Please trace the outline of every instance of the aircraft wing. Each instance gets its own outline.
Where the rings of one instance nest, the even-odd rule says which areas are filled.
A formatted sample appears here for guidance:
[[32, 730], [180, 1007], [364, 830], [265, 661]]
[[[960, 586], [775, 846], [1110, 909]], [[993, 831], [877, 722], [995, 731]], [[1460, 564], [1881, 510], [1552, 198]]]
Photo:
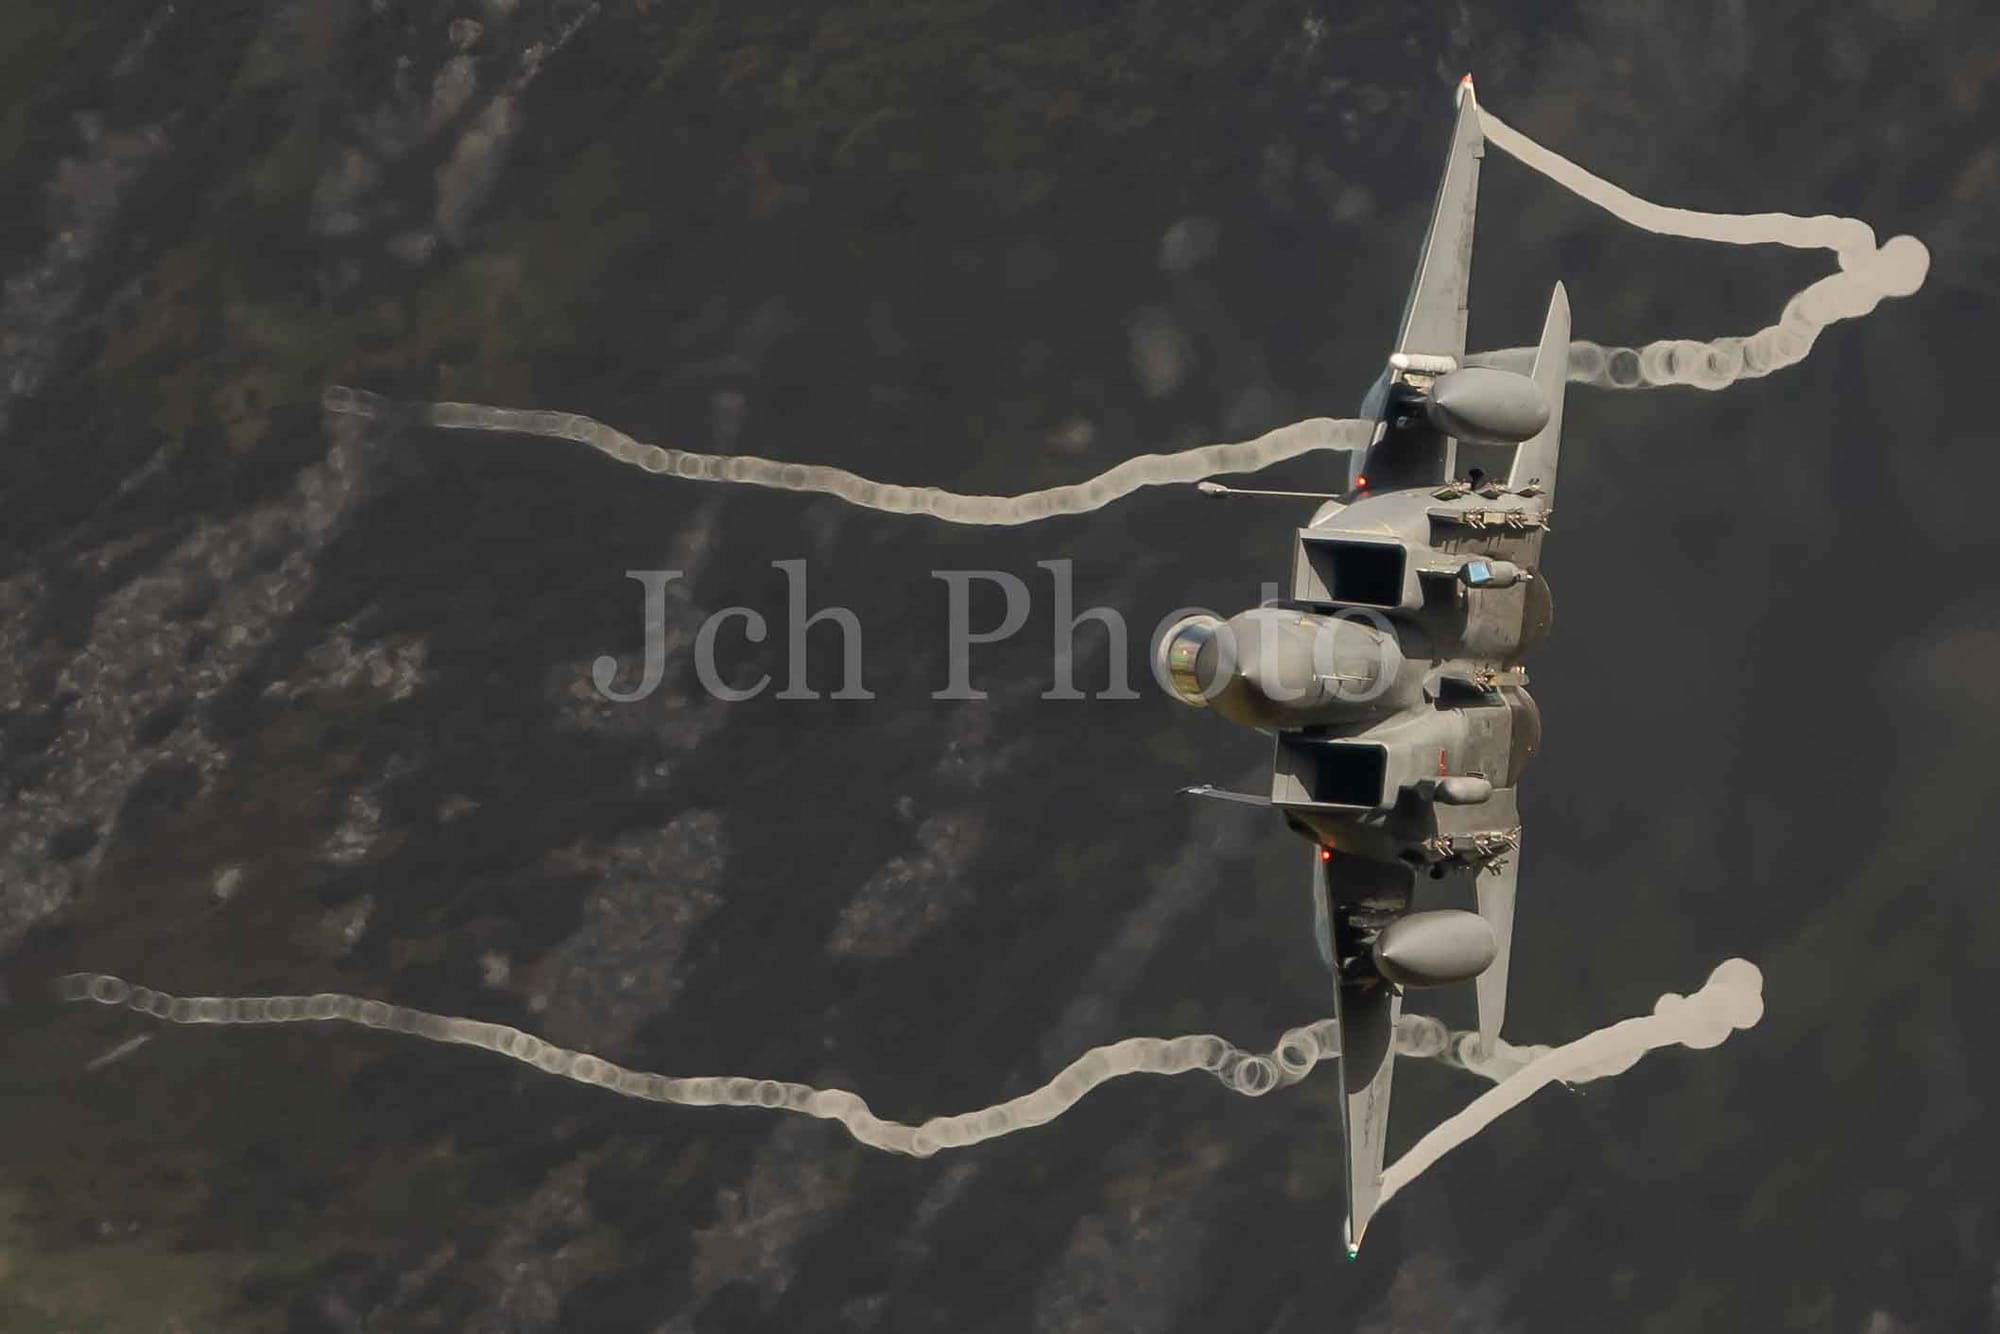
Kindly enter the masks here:
[[1472, 84], [1469, 75], [1460, 85], [1457, 113], [1449, 155], [1394, 348], [1403, 354], [1463, 358], [1466, 348], [1468, 299], [1480, 165], [1485, 145]]
[[1330, 867], [1314, 850], [1316, 922], [1320, 929], [1322, 954], [1334, 962], [1336, 1018], [1340, 1034], [1341, 1113], [1348, 1201], [1346, 1240], [1350, 1256], [1356, 1253], [1379, 1198], [1386, 1146], [1394, 1056], [1393, 1038], [1402, 1000], [1396, 988], [1373, 976], [1351, 978], [1339, 967], [1342, 908], [1333, 891]]
[[[1551, 412], [1545, 428], [1516, 448], [1508, 485], [1516, 490], [1530, 486], [1539, 488], [1542, 507], [1552, 506], [1558, 465], [1570, 347], [1571, 315], [1565, 288], [1559, 282], [1553, 290], [1532, 373]], [[1476, 870], [1474, 885], [1478, 911], [1493, 929], [1499, 947], [1494, 962], [1476, 981], [1481, 1048], [1490, 1053], [1501, 1029], [1505, 1012], [1519, 861], [1518, 845], [1511, 853]], [[1530, 540], [1535, 564], [1539, 566], [1541, 535], [1535, 533]]]
[[[1362, 469], [1377, 489], [1440, 484], [1452, 478], [1451, 442], [1426, 424], [1396, 431], [1390, 428], [1393, 382], [1400, 373], [1399, 364], [1429, 376], [1462, 360], [1466, 350], [1468, 301], [1480, 166], [1485, 144], [1470, 76], [1461, 83], [1450, 149], [1396, 338], [1391, 363], [1364, 398], [1361, 415], [1380, 419], [1376, 439], [1362, 459]], [[1359, 480], [1350, 472], [1350, 487]]]

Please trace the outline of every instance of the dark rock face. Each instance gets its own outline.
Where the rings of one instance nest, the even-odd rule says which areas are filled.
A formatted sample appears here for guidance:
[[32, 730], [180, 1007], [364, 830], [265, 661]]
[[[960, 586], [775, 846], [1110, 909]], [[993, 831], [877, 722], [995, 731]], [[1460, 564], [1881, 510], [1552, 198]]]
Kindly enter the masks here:
[[657, 836], [632, 836], [610, 848], [591, 852], [567, 850], [551, 858], [566, 873], [588, 877], [592, 885], [576, 929], [540, 960], [528, 1007], [544, 1017], [539, 1023], [553, 1041], [614, 1046], [628, 1041], [645, 1021], [674, 1002], [684, 976], [688, 949], [702, 922], [719, 907], [727, 856], [721, 821], [713, 812], [691, 811], [676, 817]]
[[[1993, 802], [1995, 608], [1985, 442], [1947, 419], [1942, 376], [1982, 374], [1995, 348], [1994, 16], [1969, 6], [1502, 9], [1318, 13], [1256, 0], [1199, 16], [1138, 6], [591, 6], [559, 0], [281, 0], [258, 6], [30, 6], [0, 60], [0, 969], [0, 1328], [336, 1331], [1842, 1329], [1989, 1328], [2000, 1224], [1987, 1041], [2000, 918], [1977, 833]], [[1265, 748], [1145, 689], [1145, 632], [1176, 607], [1252, 605], [1299, 516], [1149, 492], [1090, 517], [993, 533], [643, 475], [557, 442], [428, 432], [414, 421], [321, 416], [324, 387], [584, 411], [648, 439], [994, 493], [1081, 479], [1123, 458], [1352, 410], [1399, 310], [1459, 71], [1512, 123], [1648, 198], [1697, 207], [1841, 212], [1924, 238], [1936, 261], [1924, 293], [1827, 332], [1805, 364], [1725, 393], [1572, 394], [1555, 580], [1566, 621], [1533, 664], [1551, 732], [1526, 792], [1527, 848], [1510, 1021], [1522, 1040], [1562, 1039], [1691, 987], [1726, 954], [1763, 965], [1769, 1018], [1717, 1052], [1663, 1054], [1620, 1081], [1530, 1104], [1397, 1199], [1351, 1266], [1340, 1255], [1335, 1110], [1321, 1079], [1254, 1101], [1197, 1081], [1120, 1080], [1053, 1125], [920, 1162], [860, 1150], [834, 1125], [758, 1111], [641, 1106], [470, 1052], [355, 1030], [154, 1029], [132, 1014], [52, 1008], [56, 974], [101, 969], [178, 992], [345, 991], [510, 1023], [648, 1070], [761, 1075], [857, 1089], [881, 1114], [911, 1121], [1019, 1094], [1095, 1042], [1207, 1030], [1255, 1043], [1327, 1010], [1297, 842], [1251, 813], [1175, 804], [1182, 783], [1252, 783]], [[1474, 341], [1526, 342], [1556, 276], [1568, 282], [1581, 336], [1621, 342], [1756, 329], [1816, 273], [1808, 260], [1638, 236], [1491, 155], [1475, 266]], [[1138, 701], [1053, 701], [1045, 559], [1073, 559], [1079, 604], [1120, 608]], [[813, 605], [854, 609], [874, 700], [787, 699], [785, 559], [805, 558]], [[1027, 627], [972, 657], [986, 701], [948, 702], [943, 568], [1012, 571], [1036, 592]], [[628, 705], [597, 693], [592, 664], [643, 660], [636, 570], [670, 569], [660, 688]], [[729, 607], [759, 612], [771, 637], [718, 636], [719, 675], [774, 686], [743, 704], [712, 699], [693, 666], [706, 618]], [[1400, 1138], [1470, 1097], [1467, 1077], [1414, 1062], [1396, 1089]], [[1077, 632], [1077, 684], [1097, 689], [1111, 654], [1093, 626]], [[814, 628], [808, 683], [838, 689], [836, 633]], [[1275, 470], [1271, 486], [1321, 489], [1324, 459]]]

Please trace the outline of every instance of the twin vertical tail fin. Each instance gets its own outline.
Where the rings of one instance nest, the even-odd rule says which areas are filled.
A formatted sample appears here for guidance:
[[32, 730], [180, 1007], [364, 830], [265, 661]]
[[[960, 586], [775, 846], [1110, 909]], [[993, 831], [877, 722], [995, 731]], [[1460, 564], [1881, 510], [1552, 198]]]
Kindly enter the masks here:
[[1519, 847], [1498, 861], [1479, 867], [1475, 873], [1475, 889], [1478, 913], [1494, 932], [1497, 948], [1493, 962], [1475, 980], [1479, 1036], [1483, 1055], [1492, 1053], [1504, 1022], [1519, 864]]
[[1564, 286], [1559, 281], [1553, 290], [1531, 375], [1549, 409], [1549, 419], [1541, 431], [1517, 447], [1509, 484], [1515, 489], [1532, 484], [1552, 495], [1558, 470], [1566, 384], [1568, 380], [1571, 327], [1570, 306]]
[[[1565, 392], [1568, 377], [1571, 322], [1566, 290], [1560, 282], [1553, 290], [1531, 375], [1550, 411], [1545, 427], [1517, 447], [1508, 482], [1512, 489], [1538, 488], [1544, 510], [1552, 506], [1559, 461]], [[1491, 1054], [1504, 1023], [1520, 852], [1516, 849], [1499, 862], [1479, 868], [1475, 883], [1478, 911], [1492, 929], [1498, 946], [1494, 962], [1476, 981], [1481, 1051]]]

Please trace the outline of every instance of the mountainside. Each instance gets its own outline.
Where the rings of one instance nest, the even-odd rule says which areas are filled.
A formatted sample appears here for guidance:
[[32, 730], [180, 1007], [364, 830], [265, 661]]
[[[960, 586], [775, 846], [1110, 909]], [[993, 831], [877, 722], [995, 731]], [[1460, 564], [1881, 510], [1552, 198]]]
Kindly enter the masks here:
[[[1982, 827], [2000, 794], [1990, 425], [1968, 410], [1995, 354], [2000, 18], [1966, 4], [1533, 6], [1327, 12], [1290, 0], [1225, 5], [311, 0], [208, 6], [17, 2], [0, 59], [0, 1210], [0, 1326], [9, 1331], [1274, 1331], [2000, 1331], [2000, 1175], [1991, 1048], [2000, 917]], [[1269, 743], [1172, 704], [1147, 680], [1147, 634], [1176, 608], [1251, 606], [1309, 506], [1208, 500], [1178, 486], [1022, 529], [957, 528], [808, 496], [646, 476], [573, 444], [323, 413], [326, 388], [584, 412], [646, 441], [996, 494], [1085, 479], [1124, 459], [1351, 413], [1388, 349], [1465, 69], [1499, 116], [1645, 198], [1696, 209], [1851, 215], [1931, 247], [1925, 289], [1826, 332], [1804, 364], [1721, 392], [1572, 390], [1550, 571], [1556, 630], [1531, 663], [1546, 741], [1529, 777], [1509, 1037], [1557, 1043], [1692, 988], [1731, 954], [1765, 970], [1766, 1019], [1715, 1051], [1662, 1051], [1620, 1079], [1541, 1095], [1397, 1197], [1346, 1262], [1331, 1072], [1255, 1100], [1201, 1078], [1116, 1080], [1053, 1124], [922, 1161], [872, 1152], [820, 1120], [624, 1101], [482, 1053], [345, 1027], [184, 1028], [52, 999], [59, 974], [104, 971], [181, 994], [353, 993], [519, 1027], [647, 1071], [763, 1076], [852, 1089], [899, 1120], [972, 1109], [1034, 1088], [1085, 1048], [1135, 1034], [1221, 1033], [1249, 1048], [1331, 1010], [1310, 930], [1307, 849], [1265, 813], [1177, 797], [1187, 783], [1254, 784]], [[1619, 343], [1752, 332], [1827, 268], [1825, 255], [1672, 241], [1623, 227], [1495, 152], [1487, 155], [1470, 319], [1478, 347], [1531, 342], [1558, 277], [1584, 337]], [[787, 560], [804, 559], [810, 605], [854, 611], [871, 699], [786, 699]], [[1025, 627], [970, 658], [981, 701], [948, 700], [948, 570], [1012, 573], [1033, 593]], [[1138, 699], [1049, 700], [1055, 560], [1072, 560], [1076, 605], [1117, 607], [1129, 641], [1079, 631], [1076, 684], [1094, 693], [1120, 662]], [[1392, 1153], [1486, 1086], [1468, 1074], [1414, 1061], [1398, 1074]], [[665, 679], [645, 700], [613, 703], [592, 682], [602, 654], [629, 688], [645, 650], [637, 570], [668, 570]], [[726, 704], [695, 675], [704, 618], [740, 606], [769, 620], [762, 645], [721, 627], [721, 675], [770, 690]], [[1250, 484], [1318, 491], [1345, 474], [1325, 455], [1285, 463]], [[839, 690], [840, 637], [815, 627], [807, 686]], [[1462, 1025], [1469, 996], [1422, 1005]]]

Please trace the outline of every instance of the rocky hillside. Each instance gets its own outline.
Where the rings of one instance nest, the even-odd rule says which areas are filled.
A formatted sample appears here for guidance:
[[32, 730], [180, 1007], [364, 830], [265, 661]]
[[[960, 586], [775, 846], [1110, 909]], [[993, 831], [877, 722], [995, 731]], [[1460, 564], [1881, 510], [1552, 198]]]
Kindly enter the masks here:
[[[1229, 5], [311, 0], [199, 5], [19, 0], [0, 58], [0, 1325], [10, 1331], [1049, 1331], [2000, 1331], [2000, 1176], [1991, 1049], [2000, 912], [1983, 843], [2000, 732], [1989, 425], [1965, 411], [1994, 356], [2000, 22], [1969, 4], [1346, 7], [1264, 0]], [[1732, 953], [1765, 968], [1767, 1020], [1716, 1052], [1663, 1052], [1621, 1080], [1533, 1102], [1395, 1200], [1354, 1265], [1341, 1258], [1337, 1118], [1325, 1077], [1252, 1101], [1202, 1079], [1121, 1081], [1053, 1125], [925, 1162], [872, 1154], [824, 1122], [634, 1104], [475, 1052], [332, 1028], [180, 1029], [51, 1000], [57, 974], [108, 971], [180, 993], [347, 991], [506, 1023], [649, 1070], [770, 1076], [859, 1089], [882, 1114], [916, 1120], [1026, 1091], [1087, 1046], [1136, 1033], [1219, 1032], [1251, 1045], [1330, 1008], [1309, 932], [1304, 849], [1254, 810], [1194, 808], [1177, 786], [1251, 781], [1264, 746], [1145, 687], [1143, 636], [1176, 606], [1245, 606], [1283, 569], [1293, 511], [1148, 492], [1090, 517], [993, 532], [637, 474], [576, 446], [322, 415], [326, 386], [587, 412], [644, 438], [990, 493], [1083, 479], [1123, 458], [1350, 412], [1386, 349], [1464, 69], [1501, 116], [1646, 197], [1700, 208], [1845, 213], [1927, 241], [1935, 266], [1922, 294], [1826, 334], [1807, 364], [1731, 390], [1575, 395], [1551, 579], [1562, 616], [1533, 667], [1548, 739], [1530, 783], [1513, 1031], [1559, 1041], [1689, 988]], [[1822, 270], [1823, 256], [1707, 247], [1629, 231], [1491, 154], [1473, 292], [1476, 343], [1523, 342], [1561, 276], [1588, 338], [1749, 333]], [[782, 626], [796, 557], [814, 604], [855, 610], [873, 700], [712, 700], [691, 670], [703, 618], [742, 605]], [[946, 701], [946, 568], [1013, 572], [1036, 594], [1026, 629], [973, 659], [984, 702]], [[1043, 561], [1070, 558], [1079, 602], [1120, 608], [1132, 642], [1082, 635], [1081, 685], [1125, 663], [1137, 701], [1048, 701], [1053, 606]], [[638, 670], [639, 569], [675, 569], [660, 690], [616, 705], [591, 684], [600, 654]], [[1401, 1144], [1480, 1087], [1464, 1074], [1413, 1063], [1396, 1092]], [[782, 635], [747, 645], [730, 629], [721, 658], [730, 681], [788, 680]], [[837, 642], [817, 629], [808, 686], [836, 689]], [[1320, 488], [1336, 462], [1299, 460], [1270, 484]]]

